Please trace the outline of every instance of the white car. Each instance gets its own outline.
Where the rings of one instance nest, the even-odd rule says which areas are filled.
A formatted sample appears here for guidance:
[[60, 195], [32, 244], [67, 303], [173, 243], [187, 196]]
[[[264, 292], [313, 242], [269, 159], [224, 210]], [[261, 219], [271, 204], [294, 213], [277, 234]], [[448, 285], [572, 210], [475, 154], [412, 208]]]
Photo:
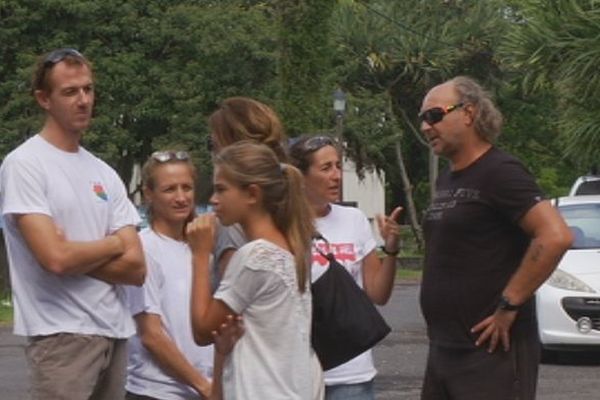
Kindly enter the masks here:
[[570, 189], [569, 196], [584, 195], [593, 195], [600, 194], [600, 175], [586, 175], [578, 177]]
[[536, 304], [540, 339], [544, 357], [547, 361], [559, 351], [570, 350], [600, 350], [600, 195], [584, 195], [583, 196], [563, 197], [555, 200], [555, 205], [573, 232], [574, 240], [572, 247], [567, 251], [552, 275], [536, 292]]

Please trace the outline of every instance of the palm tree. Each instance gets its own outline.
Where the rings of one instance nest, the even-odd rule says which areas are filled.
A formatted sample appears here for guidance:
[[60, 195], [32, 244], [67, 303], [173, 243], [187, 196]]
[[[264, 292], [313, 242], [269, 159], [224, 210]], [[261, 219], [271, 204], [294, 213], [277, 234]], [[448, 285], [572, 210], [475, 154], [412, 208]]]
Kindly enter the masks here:
[[[429, 152], [419, 133], [416, 118], [422, 99], [428, 89], [456, 75], [468, 74], [486, 82], [497, 79], [500, 70], [493, 51], [501, 38], [506, 22], [497, 1], [484, 2], [471, 0], [434, 2], [418, 0], [361, 2], [349, 0], [339, 0], [340, 6], [334, 16], [334, 41], [337, 45], [336, 75], [344, 78], [342, 84], [351, 94], [351, 103], [358, 105], [347, 119], [345, 135], [358, 165], [373, 165], [386, 171], [386, 176], [391, 176], [400, 181], [406, 198], [407, 214], [417, 242], [423, 243], [416, 203], [413, 199], [415, 186], [410, 182], [429, 180], [433, 186], [437, 172], [436, 158], [430, 158], [430, 174], [427, 174]], [[395, 165], [388, 162], [390, 158], [397, 160]]]
[[600, 115], [597, 111], [600, 107], [600, 99], [597, 94], [600, 90], [600, 34], [600, 2], [593, 0], [531, 0], [523, 2], [505, 43], [502, 47], [502, 52], [515, 69], [521, 72], [522, 76], [521, 82], [526, 90], [532, 91], [552, 89], [558, 94], [559, 104], [556, 110], [548, 110], [548, 117], [555, 118], [565, 143], [566, 154], [576, 158], [582, 163], [593, 163], [600, 154]]

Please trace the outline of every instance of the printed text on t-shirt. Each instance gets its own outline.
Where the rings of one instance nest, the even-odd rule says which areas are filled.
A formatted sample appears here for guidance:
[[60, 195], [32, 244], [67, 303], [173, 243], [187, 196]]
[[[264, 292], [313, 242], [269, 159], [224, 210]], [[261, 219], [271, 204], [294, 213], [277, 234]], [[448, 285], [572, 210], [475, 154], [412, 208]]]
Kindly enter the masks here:
[[[348, 262], [352, 262], [356, 261], [356, 254], [355, 247], [353, 243], [332, 243], [328, 244], [324, 243], [318, 243], [314, 245], [325, 254], [331, 252], [340, 263]], [[312, 256], [313, 263], [317, 263], [320, 265], [324, 266], [328, 264], [328, 260], [323, 256], [314, 248]]]

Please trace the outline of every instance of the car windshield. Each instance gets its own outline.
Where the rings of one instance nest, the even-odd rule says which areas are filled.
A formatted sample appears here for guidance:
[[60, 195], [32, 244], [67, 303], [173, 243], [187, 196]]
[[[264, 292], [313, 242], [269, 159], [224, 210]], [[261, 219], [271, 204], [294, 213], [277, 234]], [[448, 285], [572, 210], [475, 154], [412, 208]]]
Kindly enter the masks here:
[[600, 180], [589, 180], [591, 181], [587, 181], [581, 182], [581, 183], [576, 190], [575, 195], [585, 195], [600, 194]]
[[559, 210], [569, 227], [573, 233], [574, 239], [572, 246], [573, 249], [588, 249], [600, 247], [600, 203], [598, 204], [584, 204], [559, 206]]

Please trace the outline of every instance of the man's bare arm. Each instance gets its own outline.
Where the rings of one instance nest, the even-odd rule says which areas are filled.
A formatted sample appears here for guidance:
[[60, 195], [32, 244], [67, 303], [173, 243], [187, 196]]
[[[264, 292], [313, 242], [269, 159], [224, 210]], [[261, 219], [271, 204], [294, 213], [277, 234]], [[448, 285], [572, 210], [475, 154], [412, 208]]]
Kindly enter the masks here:
[[[553, 272], [563, 255], [570, 246], [573, 240], [571, 232], [558, 212], [549, 202], [545, 201], [533, 207], [520, 221], [521, 228], [532, 238], [530, 244], [520, 265], [509, 281], [502, 294], [512, 305], [520, 305], [529, 299], [537, 289]], [[489, 341], [488, 349], [491, 353], [500, 342], [505, 350], [509, 350], [510, 340], [510, 329], [516, 317], [517, 311], [496, 310], [496, 312], [473, 327], [472, 332], [481, 332], [475, 344], [480, 345]]]
[[140, 240], [135, 227], [131, 226], [125, 226], [113, 234], [120, 238], [124, 244], [125, 250], [122, 254], [101, 265], [88, 273], [88, 275], [111, 284], [124, 284], [141, 286], [144, 282], [146, 271], [145, 261]]
[[125, 247], [122, 238], [116, 235], [110, 235], [102, 239], [93, 241], [72, 241], [66, 240], [60, 229], [49, 215], [41, 214], [20, 214], [15, 216], [17, 225], [27, 244], [36, 259], [44, 269], [58, 275], [74, 275], [88, 273], [104, 263], [124, 253]]
[[557, 210], [547, 201], [534, 206], [522, 219], [519, 226], [533, 238], [520, 266], [510, 280], [503, 292], [512, 304], [521, 304], [528, 300], [543, 282], [547, 280], [557, 266], [563, 255], [571, 245], [573, 240], [572, 233]]

